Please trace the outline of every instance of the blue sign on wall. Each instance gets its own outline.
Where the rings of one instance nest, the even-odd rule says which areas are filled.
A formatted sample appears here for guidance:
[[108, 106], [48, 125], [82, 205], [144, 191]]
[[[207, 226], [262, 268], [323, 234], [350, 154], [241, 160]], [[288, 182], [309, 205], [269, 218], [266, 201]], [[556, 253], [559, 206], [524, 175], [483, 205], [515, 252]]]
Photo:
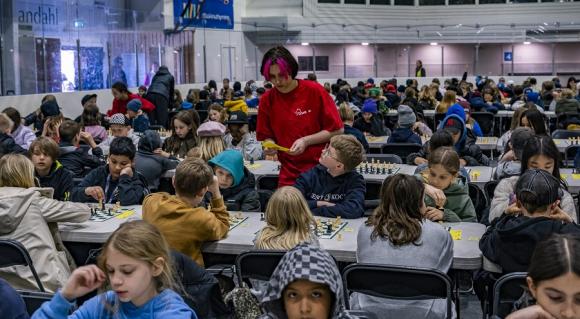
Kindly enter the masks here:
[[512, 61], [513, 59], [513, 53], [511, 52], [504, 52], [504, 61]]
[[183, 28], [189, 27], [198, 28], [204, 28], [233, 29], [234, 24], [233, 5], [233, 0], [174, 0], [174, 10], [175, 24]]

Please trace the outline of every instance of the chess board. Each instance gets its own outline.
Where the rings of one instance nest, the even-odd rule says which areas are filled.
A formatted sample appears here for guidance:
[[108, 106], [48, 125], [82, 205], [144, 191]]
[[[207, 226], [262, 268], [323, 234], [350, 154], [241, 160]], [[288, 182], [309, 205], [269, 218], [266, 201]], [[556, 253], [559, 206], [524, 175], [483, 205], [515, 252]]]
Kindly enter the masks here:
[[339, 219], [317, 219], [316, 224], [317, 224], [316, 233], [319, 239], [331, 239], [337, 235], [348, 223]]
[[360, 164], [355, 169], [358, 173], [363, 174], [391, 175], [397, 174], [401, 170], [398, 164], [385, 163], [379, 162], [375, 162], [373, 158], [373, 161], [369, 162], [365, 161]]
[[230, 214], [229, 222], [230, 226], [229, 225], [229, 230], [231, 230], [236, 227], [243, 223], [244, 221], [248, 219], [248, 217], [245, 217], [241, 215], [236, 215]]
[[123, 208], [119, 208], [115, 209], [114, 207], [110, 206], [106, 206], [104, 210], [103, 209], [98, 207], [99, 206], [93, 206], [95, 207], [91, 207], [91, 216], [89, 220], [89, 221], [98, 222], [104, 222], [112, 218], [116, 217], [125, 213], [129, 211], [131, 211], [131, 209]]

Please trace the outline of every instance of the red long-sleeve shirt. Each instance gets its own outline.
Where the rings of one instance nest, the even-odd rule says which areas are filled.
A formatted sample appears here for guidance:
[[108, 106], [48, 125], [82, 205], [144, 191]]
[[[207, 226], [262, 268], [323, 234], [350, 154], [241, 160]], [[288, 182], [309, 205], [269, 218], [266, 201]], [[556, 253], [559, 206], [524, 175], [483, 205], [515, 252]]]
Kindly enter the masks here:
[[127, 105], [130, 100], [135, 99], [139, 99], [142, 104], [142, 110], [147, 113], [151, 113], [155, 109], [155, 105], [146, 99], [141, 97], [136, 94], [130, 93], [128, 94], [129, 98], [126, 100], [122, 100], [114, 99], [113, 102], [112, 109], [107, 111], [107, 115], [110, 116], [114, 114], [119, 113], [126, 114], [127, 110]]

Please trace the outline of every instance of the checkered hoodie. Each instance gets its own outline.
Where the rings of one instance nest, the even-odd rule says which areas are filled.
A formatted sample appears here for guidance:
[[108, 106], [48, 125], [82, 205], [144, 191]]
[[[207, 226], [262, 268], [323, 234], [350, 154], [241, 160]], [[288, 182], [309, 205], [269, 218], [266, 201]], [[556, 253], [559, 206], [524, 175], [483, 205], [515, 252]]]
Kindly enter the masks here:
[[286, 253], [276, 268], [272, 275], [267, 287], [262, 293], [260, 297], [262, 306], [266, 313], [260, 319], [286, 319], [287, 317], [284, 310], [282, 296], [283, 291], [287, 285], [298, 279], [302, 279], [318, 283], [326, 284], [334, 294], [334, 298], [335, 302], [331, 311], [333, 319], [355, 319], [345, 312], [343, 290], [341, 277], [334, 260], [329, 253], [322, 249], [305, 243], [301, 243]]

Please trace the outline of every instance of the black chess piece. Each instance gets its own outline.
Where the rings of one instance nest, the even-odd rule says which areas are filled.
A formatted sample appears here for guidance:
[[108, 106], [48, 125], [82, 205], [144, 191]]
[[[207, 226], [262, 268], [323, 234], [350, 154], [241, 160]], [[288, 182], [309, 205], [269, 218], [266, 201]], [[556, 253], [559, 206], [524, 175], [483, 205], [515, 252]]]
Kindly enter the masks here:
[[253, 158], [250, 158], [250, 165], [253, 165], [255, 162]]
[[[384, 166], [382, 169], [382, 174], [386, 174], [386, 170]], [[390, 172], [389, 171], [389, 173], [390, 173]]]
[[95, 215], [95, 209], [93, 208], [90, 209], [91, 215], [91, 217]]
[[112, 208], [109, 208], [107, 213], [110, 217], [111, 216], [113, 215], [111, 209]]
[[332, 233], [332, 224], [328, 223], [330, 224], [327, 224], [326, 231], [329, 235], [330, 234]]
[[266, 220], [265, 219], [264, 213], [261, 213], [260, 220], [262, 221]]

